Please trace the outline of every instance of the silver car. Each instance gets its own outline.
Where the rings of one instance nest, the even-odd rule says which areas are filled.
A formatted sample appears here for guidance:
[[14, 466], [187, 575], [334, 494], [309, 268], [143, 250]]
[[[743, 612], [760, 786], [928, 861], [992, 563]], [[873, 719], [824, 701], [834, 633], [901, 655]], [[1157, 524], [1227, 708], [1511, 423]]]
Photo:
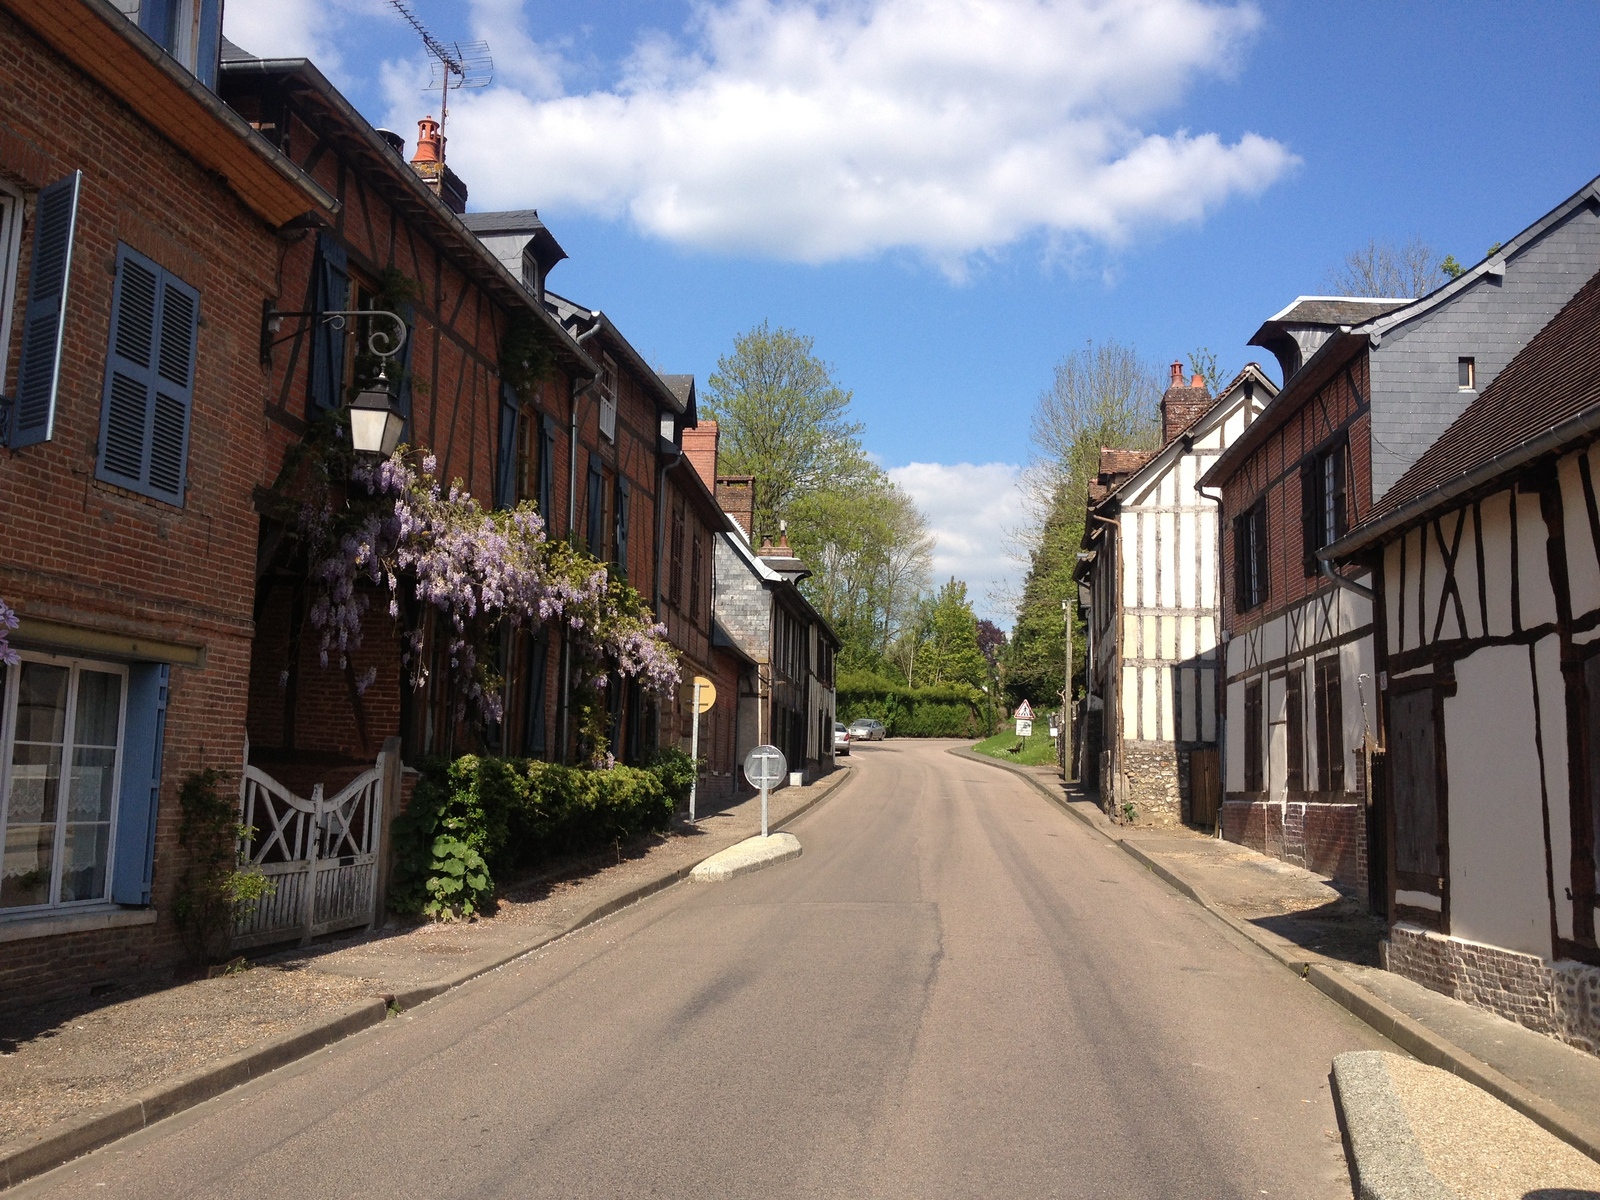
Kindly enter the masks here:
[[887, 731], [883, 723], [873, 718], [860, 718], [851, 724], [848, 731], [854, 741], [881, 741], [885, 739]]
[[835, 756], [846, 756], [850, 755], [852, 737], [850, 731], [841, 723], [836, 722], [834, 726], [834, 748]]

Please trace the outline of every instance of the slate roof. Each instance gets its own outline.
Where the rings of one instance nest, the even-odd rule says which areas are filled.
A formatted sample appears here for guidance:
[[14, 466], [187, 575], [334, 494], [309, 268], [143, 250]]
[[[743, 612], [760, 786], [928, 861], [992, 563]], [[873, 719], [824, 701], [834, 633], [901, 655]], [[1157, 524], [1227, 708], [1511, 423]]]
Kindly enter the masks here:
[[1359, 324], [1412, 303], [1412, 298], [1384, 298], [1301, 296], [1265, 323], [1331, 325], [1335, 326]]
[[1404, 474], [1373, 508], [1372, 522], [1463, 477], [1600, 404], [1600, 277], [1599, 273], [1590, 280]]
[[1159, 453], [1159, 449], [1151, 449], [1145, 450], [1102, 447], [1100, 451], [1099, 466], [1099, 475], [1103, 478], [1109, 475], [1126, 474], [1139, 470]]

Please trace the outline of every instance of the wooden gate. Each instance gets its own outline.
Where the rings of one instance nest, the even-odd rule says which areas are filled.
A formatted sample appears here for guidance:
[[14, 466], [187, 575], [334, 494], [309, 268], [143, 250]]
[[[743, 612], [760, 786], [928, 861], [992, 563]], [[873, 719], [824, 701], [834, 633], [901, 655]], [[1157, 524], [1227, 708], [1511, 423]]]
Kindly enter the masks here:
[[377, 916], [385, 796], [398, 755], [385, 751], [375, 767], [364, 772], [329, 800], [318, 783], [309, 799], [302, 798], [258, 768], [246, 765], [241, 784], [241, 823], [255, 832], [241, 847], [241, 861], [260, 870], [275, 885], [271, 892], [237, 910], [232, 945], [235, 950], [298, 938], [303, 942], [320, 934], [373, 923]]
[[1219, 751], [1215, 748], [1195, 749], [1190, 752], [1189, 766], [1191, 809], [1190, 819], [1192, 824], [1214, 828], [1217, 823], [1221, 800], [1221, 785], [1219, 765]]

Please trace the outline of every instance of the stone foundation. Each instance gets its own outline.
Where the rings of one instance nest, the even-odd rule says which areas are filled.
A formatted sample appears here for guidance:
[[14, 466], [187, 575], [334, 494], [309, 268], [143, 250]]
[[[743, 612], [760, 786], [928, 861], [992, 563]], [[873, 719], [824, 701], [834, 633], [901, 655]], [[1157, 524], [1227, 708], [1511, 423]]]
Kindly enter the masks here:
[[1225, 799], [1220, 814], [1223, 836], [1228, 840], [1316, 872], [1363, 892], [1367, 885], [1367, 866], [1365, 813], [1361, 804], [1299, 802], [1279, 803]]
[[1399, 923], [1391, 928], [1389, 939], [1380, 948], [1384, 967], [1441, 993], [1492, 1012], [1593, 1054], [1600, 1053], [1600, 968], [1564, 959], [1551, 964], [1537, 956], [1446, 936], [1405, 923]]
[[1121, 804], [1132, 803], [1135, 810], [1135, 821], [1140, 824], [1169, 825], [1179, 823], [1184, 815], [1179, 776], [1179, 753], [1174, 743], [1127, 741], [1122, 745], [1121, 780], [1122, 787], [1116, 801], [1118, 811], [1110, 815], [1122, 820]]

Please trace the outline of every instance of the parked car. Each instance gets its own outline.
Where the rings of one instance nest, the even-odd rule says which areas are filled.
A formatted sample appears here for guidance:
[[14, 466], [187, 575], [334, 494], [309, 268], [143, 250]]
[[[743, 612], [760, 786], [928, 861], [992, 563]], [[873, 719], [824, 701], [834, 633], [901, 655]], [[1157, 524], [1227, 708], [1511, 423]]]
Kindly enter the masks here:
[[872, 718], [860, 718], [851, 724], [849, 731], [853, 740], [860, 741], [883, 741], [886, 736], [886, 728], [882, 722]]
[[852, 738], [851, 732], [841, 723], [836, 722], [834, 726], [834, 751], [837, 756], [850, 754]]

